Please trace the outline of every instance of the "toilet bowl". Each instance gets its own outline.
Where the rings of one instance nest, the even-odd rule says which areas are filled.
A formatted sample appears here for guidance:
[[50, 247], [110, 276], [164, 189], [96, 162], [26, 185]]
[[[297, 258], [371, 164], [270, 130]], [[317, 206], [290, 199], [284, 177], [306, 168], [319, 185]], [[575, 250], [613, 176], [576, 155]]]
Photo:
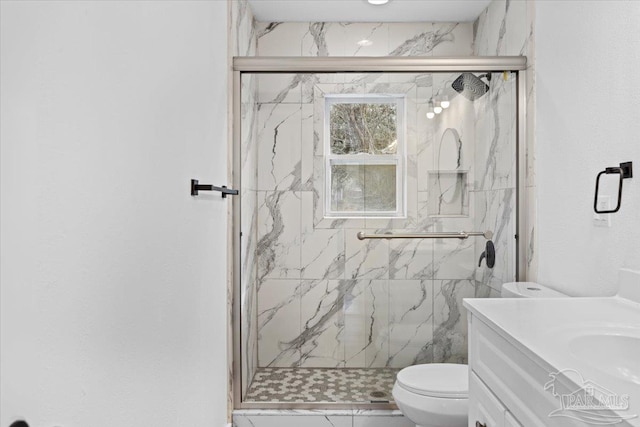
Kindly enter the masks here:
[[468, 418], [468, 366], [460, 364], [424, 364], [410, 366], [401, 370], [398, 374], [392, 393], [395, 401], [401, 411], [407, 418], [421, 427], [466, 427]]
[[[402, 413], [419, 427], [466, 427], [468, 422], [468, 366], [461, 364], [426, 364], [410, 366], [401, 370], [398, 374], [392, 392], [395, 402]], [[501, 298], [552, 298], [567, 297], [567, 295], [533, 282], [512, 282], [502, 285]]]

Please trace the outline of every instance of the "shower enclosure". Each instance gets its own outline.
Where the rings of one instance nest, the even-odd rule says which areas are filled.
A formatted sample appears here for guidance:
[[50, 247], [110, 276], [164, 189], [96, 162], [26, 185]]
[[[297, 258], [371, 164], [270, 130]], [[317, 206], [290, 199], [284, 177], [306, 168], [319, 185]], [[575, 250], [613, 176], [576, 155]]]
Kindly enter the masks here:
[[[233, 202], [233, 283], [234, 395], [236, 408], [392, 408], [391, 389], [398, 369], [418, 363], [467, 363], [467, 327], [462, 298], [498, 296], [501, 284], [524, 276], [523, 242], [519, 212], [523, 212], [519, 177], [524, 131], [523, 57], [425, 58], [234, 58], [233, 186], [241, 191]], [[495, 246], [495, 258], [489, 252]]]

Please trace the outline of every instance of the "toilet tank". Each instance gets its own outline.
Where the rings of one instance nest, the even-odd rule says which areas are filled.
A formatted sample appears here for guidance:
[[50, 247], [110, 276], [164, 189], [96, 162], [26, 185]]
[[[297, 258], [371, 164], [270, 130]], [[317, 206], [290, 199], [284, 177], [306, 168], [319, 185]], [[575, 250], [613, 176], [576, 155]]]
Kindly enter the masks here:
[[562, 293], [547, 287], [534, 282], [509, 282], [503, 284], [501, 290], [501, 298], [557, 298], [568, 297], [568, 295]]

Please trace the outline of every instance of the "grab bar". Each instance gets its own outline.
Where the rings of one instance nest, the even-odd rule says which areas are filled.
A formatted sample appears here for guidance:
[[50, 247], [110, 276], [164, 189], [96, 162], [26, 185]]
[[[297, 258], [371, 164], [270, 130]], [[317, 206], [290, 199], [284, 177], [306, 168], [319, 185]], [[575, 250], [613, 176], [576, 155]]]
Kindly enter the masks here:
[[493, 232], [488, 230], [484, 232], [469, 232], [465, 231], [455, 232], [445, 232], [423, 233], [401, 233], [395, 234], [391, 233], [377, 234], [367, 234], [362, 231], [357, 233], [357, 237], [359, 240], [372, 239], [439, 239], [454, 238], [463, 240], [475, 236], [482, 236], [490, 240], [493, 236]]

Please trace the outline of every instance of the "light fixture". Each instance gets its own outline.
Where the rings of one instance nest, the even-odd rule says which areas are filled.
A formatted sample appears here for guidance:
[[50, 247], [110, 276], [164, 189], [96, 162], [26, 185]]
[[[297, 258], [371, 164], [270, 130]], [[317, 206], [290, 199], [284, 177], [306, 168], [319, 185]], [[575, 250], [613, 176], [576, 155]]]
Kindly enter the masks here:
[[426, 115], [427, 118], [429, 119], [433, 119], [435, 116], [434, 108], [433, 106], [433, 102], [430, 100], [428, 104], [428, 109]]
[[444, 109], [447, 109], [450, 105], [450, 100], [449, 102], [448, 95], [447, 97], [446, 95], [441, 98], [440, 106]]
[[369, 4], [376, 5], [383, 5], [387, 3], [388, 3], [389, 0], [367, 0]]
[[435, 105], [433, 109], [435, 113], [436, 114], [440, 114], [443, 110], [443, 109], [437, 101], [436, 101]]

